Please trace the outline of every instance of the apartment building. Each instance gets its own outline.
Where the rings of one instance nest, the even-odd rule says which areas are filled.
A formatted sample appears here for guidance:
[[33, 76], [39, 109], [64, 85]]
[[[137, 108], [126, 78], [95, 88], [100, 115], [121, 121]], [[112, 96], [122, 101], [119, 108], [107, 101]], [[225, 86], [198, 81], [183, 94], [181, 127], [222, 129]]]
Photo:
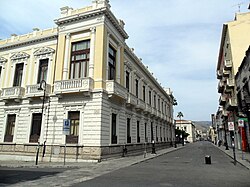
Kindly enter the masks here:
[[192, 143], [196, 141], [196, 131], [195, 126], [192, 121], [188, 120], [175, 120], [176, 128], [177, 129], [182, 130], [189, 134], [187, 138], [186, 137], [185, 141], [192, 142]]
[[128, 36], [124, 28], [124, 22], [116, 18], [110, 9], [109, 0], [93, 0], [91, 6], [74, 10], [69, 7], [61, 7], [61, 17], [55, 20], [57, 27], [46, 30], [33, 29], [32, 33], [19, 36], [13, 34], [10, 39], [0, 40], [0, 70], [1, 74], [0, 85], [1, 90], [0, 105], [0, 153], [2, 159], [17, 159], [33, 160], [39, 146], [40, 150], [39, 156], [45, 161], [61, 161], [66, 150], [67, 160], [77, 161], [87, 159], [99, 160], [110, 157], [121, 156], [126, 146], [127, 154], [140, 154], [146, 147], [150, 148], [153, 139], [156, 143], [156, 148], [166, 148], [174, 140], [173, 109], [174, 98], [170, 89], [165, 89], [160, 85], [140, 59], [135, 55], [134, 50], [128, 47], [126, 43]]
[[[220, 93], [219, 104], [221, 106], [222, 112], [221, 110], [223, 120], [222, 122], [226, 132], [224, 138], [224, 142], [226, 142], [230, 145], [232, 145], [232, 136], [235, 141], [236, 148], [240, 148], [240, 135], [237, 123], [238, 119], [237, 98], [235, 83], [235, 76], [242, 61], [245, 55], [245, 52], [248, 48], [250, 41], [250, 37], [247, 31], [250, 30], [250, 13], [237, 13], [234, 20], [223, 24], [218, 60], [217, 65], [217, 79], [219, 80], [218, 85], [218, 93]], [[228, 123], [234, 123], [235, 128], [234, 132], [229, 133], [228, 128]]]

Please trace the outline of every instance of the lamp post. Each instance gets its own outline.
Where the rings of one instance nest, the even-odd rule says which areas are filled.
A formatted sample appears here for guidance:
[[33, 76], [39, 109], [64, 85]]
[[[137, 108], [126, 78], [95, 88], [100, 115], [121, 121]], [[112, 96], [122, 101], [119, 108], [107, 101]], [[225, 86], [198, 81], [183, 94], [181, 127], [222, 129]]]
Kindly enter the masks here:
[[[42, 120], [43, 118], [44, 105], [45, 101], [46, 87], [47, 84], [45, 80], [42, 80], [40, 83], [40, 85], [38, 89], [39, 90], [43, 91], [43, 95], [42, 110]], [[43, 152], [42, 157], [44, 157], [46, 149], [46, 145], [47, 133], [46, 134], [44, 144]]]

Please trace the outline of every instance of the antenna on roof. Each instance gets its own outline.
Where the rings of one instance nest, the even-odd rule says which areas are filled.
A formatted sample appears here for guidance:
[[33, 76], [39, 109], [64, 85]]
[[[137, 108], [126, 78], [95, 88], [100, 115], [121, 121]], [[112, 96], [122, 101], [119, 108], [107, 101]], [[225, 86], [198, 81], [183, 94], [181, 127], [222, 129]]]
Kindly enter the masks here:
[[233, 6], [232, 7], [238, 6], [238, 11], [239, 13], [241, 9], [241, 5], [245, 3], [243, 2], [236, 4]]

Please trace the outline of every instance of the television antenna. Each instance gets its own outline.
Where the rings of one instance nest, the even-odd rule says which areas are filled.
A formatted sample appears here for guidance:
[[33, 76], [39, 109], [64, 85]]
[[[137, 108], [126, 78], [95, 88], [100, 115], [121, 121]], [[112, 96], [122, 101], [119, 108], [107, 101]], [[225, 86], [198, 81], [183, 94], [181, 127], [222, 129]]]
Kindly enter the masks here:
[[231, 7], [236, 7], [237, 5], [238, 9], [238, 11], [239, 13], [241, 9], [241, 5], [246, 4], [243, 2], [236, 4]]

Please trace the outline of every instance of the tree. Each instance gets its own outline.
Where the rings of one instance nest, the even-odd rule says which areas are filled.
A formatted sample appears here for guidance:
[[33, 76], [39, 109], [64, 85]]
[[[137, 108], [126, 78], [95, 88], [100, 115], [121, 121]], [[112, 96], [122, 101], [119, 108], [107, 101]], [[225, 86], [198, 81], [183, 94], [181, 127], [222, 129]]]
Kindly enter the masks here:
[[[184, 145], [184, 141], [185, 131], [184, 133], [183, 129], [181, 129], [181, 139], [183, 147]], [[181, 126], [181, 122], [182, 124], [181, 118], [184, 117], [183, 113], [182, 112], [178, 112], [177, 117], [180, 118], [180, 128]]]

